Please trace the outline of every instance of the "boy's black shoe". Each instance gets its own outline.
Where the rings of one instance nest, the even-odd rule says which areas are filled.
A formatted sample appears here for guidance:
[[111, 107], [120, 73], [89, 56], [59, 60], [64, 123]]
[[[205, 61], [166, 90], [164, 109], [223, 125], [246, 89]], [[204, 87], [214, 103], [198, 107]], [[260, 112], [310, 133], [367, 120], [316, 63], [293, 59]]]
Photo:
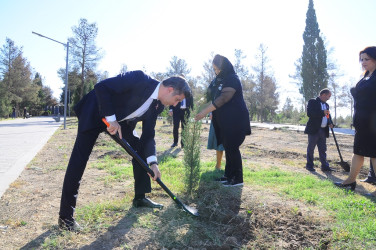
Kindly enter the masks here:
[[142, 198], [140, 199], [134, 199], [133, 202], [133, 206], [136, 207], [144, 207], [157, 208], [162, 209], [164, 205], [154, 202], [151, 200], [147, 198]]
[[59, 228], [63, 230], [71, 231], [76, 232], [78, 232], [83, 229], [82, 228], [73, 218], [67, 219], [66, 219], [59, 217], [58, 222]]

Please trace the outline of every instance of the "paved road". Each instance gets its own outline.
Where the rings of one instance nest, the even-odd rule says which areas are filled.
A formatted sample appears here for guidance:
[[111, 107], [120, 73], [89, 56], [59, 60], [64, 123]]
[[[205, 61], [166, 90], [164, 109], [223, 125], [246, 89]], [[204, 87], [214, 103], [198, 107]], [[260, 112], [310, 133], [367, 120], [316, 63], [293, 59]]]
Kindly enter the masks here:
[[[277, 124], [263, 123], [251, 122], [251, 126], [262, 127], [271, 129], [278, 128], [284, 128], [292, 130], [302, 131], [302, 133], [305, 129], [305, 126], [291, 125], [281, 124]], [[351, 129], [341, 128], [334, 128], [334, 133], [337, 134], [341, 134], [354, 135], [355, 133], [355, 131]]]
[[35, 156], [62, 123], [63, 119], [57, 122], [51, 117], [34, 117], [27, 119], [21, 119], [21, 118], [10, 120], [0, 121], [0, 198], [12, 182], [16, 180], [26, 166]]

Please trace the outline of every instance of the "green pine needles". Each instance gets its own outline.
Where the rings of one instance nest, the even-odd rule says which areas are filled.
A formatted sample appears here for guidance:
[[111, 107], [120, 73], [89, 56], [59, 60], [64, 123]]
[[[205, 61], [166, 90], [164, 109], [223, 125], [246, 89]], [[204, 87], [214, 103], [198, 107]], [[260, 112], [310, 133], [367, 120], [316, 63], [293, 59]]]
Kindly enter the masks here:
[[198, 187], [200, 175], [200, 148], [201, 146], [200, 141], [201, 129], [202, 121], [194, 121], [193, 114], [197, 113], [196, 109], [191, 110], [191, 115], [186, 114], [186, 123], [183, 131], [182, 132], [182, 138], [184, 146], [183, 151], [184, 149], [184, 154], [183, 161], [185, 169], [185, 178], [184, 180], [186, 187], [187, 192], [190, 196], [194, 190]]

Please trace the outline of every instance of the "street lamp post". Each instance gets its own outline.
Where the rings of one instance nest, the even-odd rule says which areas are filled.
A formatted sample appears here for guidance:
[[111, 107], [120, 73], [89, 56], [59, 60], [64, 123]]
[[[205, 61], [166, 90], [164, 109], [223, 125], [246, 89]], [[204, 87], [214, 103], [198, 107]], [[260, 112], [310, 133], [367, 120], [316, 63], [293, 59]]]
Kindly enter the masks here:
[[66, 59], [66, 65], [65, 82], [65, 93], [64, 102], [64, 129], [66, 129], [66, 123], [67, 105], [67, 100], [68, 82], [68, 62], [69, 44], [68, 40], [66, 44], [55, 40], [53, 39], [40, 34], [32, 31], [32, 33], [39, 36], [53, 41], [61, 44], [65, 46], [67, 50]]

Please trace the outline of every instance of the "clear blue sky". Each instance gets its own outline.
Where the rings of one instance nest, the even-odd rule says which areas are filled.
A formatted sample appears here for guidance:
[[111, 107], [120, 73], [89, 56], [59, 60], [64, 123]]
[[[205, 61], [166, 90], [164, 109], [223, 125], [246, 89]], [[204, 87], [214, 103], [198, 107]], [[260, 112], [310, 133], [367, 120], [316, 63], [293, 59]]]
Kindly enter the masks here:
[[[203, 63], [209, 58], [211, 52], [222, 54], [233, 61], [235, 49], [241, 49], [248, 57], [245, 62], [248, 67], [255, 63], [254, 56], [260, 43], [264, 43], [268, 48], [267, 54], [276, 79], [283, 104], [288, 95], [296, 101], [300, 96], [288, 76], [295, 72], [294, 63], [301, 55], [303, 43], [302, 35], [304, 31], [308, 0], [197, 0], [184, 1], [176, 0], [109, 0], [105, 1], [95, 0], [63, 1], [41, 0], [0, 0], [0, 46], [4, 46], [6, 37], [12, 39], [18, 46], [23, 47], [24, 56], [28, 59], [32, 67], [44, 77], [44, 83], [52, 88], [55, 96], [59, 96], [63, 83], [57, 76], [57, 70], [65, 67], [65, 52], [63, 46], [32, 34], [33, 31], [63, 42], [73, 35], [71, 28], [79, 23], [79, 18], [86, 18], [90, 23], [96, 22], [99, 28], [97, 44], [105, 54], [97, 68], [101, 71], [108, 71], [110, 76], [117, 75], [122, 64], [126, 64], [129, 70], [143, 69], [149, 72], [165, 72], [173, 55], [186, 60], [192, 71], [193, 76], [200, 75]], [[320, 29], [330, 47], [335, 48], [332, 56], [344, 74], [340, 84], [354, 84], [361, 73], [361, 68], [358, 62], [358, 52], [366, 46], [376, 46], [376, 33], [374, 27], [376, 0], [313, 0]]]

